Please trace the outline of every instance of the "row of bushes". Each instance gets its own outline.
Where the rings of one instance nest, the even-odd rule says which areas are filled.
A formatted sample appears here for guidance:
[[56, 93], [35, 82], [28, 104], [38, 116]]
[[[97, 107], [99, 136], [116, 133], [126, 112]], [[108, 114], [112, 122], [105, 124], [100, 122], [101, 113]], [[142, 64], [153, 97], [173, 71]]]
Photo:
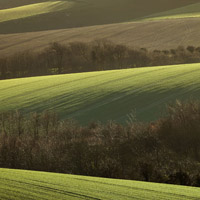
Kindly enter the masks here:
[[146, 48], [136, 49], [130, 48], [124, 45], [118, 45], [109, 41], [99, 40], [89, 43], [75, 42], [64, 45], [57, 43], [53, 43], [47, 48], [41, 52], [37, 52], [28, 51], [10, 56], [6, 57], [0, 57], [0, 79], [14, 78], [35, 76], [66, 73], [83, 72], [105, 70], [151, 66], [169, 65], [176, 64], [196, 63], [200, 62], [200, 47], [189, 46], [185, 48], [181, 46], [175, 49], [159, 51], [161, 50], [148, 51]]
[[183, 103], [178, 100], [175, 105], [169, 105], [167, 115], [163, 118], [151, 123], [141, 123], [129, 120], [124, 126], [111, 121], [104, 125], [99, 122], [93, 122], [86, 126], [80, 126], [76, 122], [67, 120], [63, 121], [58, 119], [57, 114], [46, 111], [40, 114], [34, 113], [27, 116], [19, 112], [6, 113], [2, 113], [0, 119], [0, 167], [25, 169], [67, 173], [86, 175], [102, 177], [126, 179], [178, 184], [185, 185], [200, 186], [200, 101]]

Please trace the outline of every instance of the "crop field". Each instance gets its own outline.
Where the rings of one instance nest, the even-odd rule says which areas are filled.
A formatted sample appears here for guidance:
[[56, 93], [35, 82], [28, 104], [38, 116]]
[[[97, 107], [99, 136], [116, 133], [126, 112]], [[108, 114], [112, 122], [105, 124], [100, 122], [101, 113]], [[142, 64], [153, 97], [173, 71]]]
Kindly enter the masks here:
[[157, 20], [170, 19], [185, 18], [189, 18], [200, 17], [200, 3], [195, 3], [197, 4], [193, 4], [179, 8], [170, 10], [165, 12], [157, 13], [151, 16], [147, 16], [143, 19], [146, 20]]
[[41, 0], [30, 0], [30, 4], [28, 0], [24, 0], [20, 2], [19, 0], [1, 0], [0, 5], [0, 33], [12, 33], [29, 32], [47, 30], [63, 29], [68, 28], [88, 26], [95, 25], [100, 25], [124, 22], [132, 21], [141, 18], [158, 13], [165, 12], [185, 6], [195, 3], [199, 3], [199, 0], [161, 0], [163, 1], [157, 0], [86, 0], [51, 0], [47, 1]]
[[[200, 25], [200, 18], [190, 18], [188, 19], [172, 19], [156, 21], [149, 21], [125, 23], [106, 25], [93, 26], [87, 27], [66, 29], [46, 31], [12, 34], [0, 34], [0, 56], [8, 55], [16, 53], [20, 51], [24, 51], [28, 50], [39, 51], [43, 49], [48, 46], [52, 42], [58, 42], [63, 44], [76, 41], [89, 42], [98, 39], [105, 38], [114, 42], [127, 45], [131, 47], [142, 47], [146, 48], [150, 50], [161, 49], [167, 49], [176, 48], [180, 45], [187, 46], [189, 45], [200, 46]], [[156, 32], [155, 30], [160, 30]]]
[[138, 120], [147, 121], [157, 119], [164, 110], [166, 103], [173, 102], [177, 99], [200, 98], [200, 64], [183, 65], [156, 67], [141, 68], [118, 70], [94, 72], [48, 76], [39, 77], [4, 80], [0, 80], [0, 112], [19, 109], [26, 113], [35, 111], [52, 110], [57, 112], [63, 118], [73, 118], [84, 124], [94, 120], [98, 120], [105, 122], [108, 120], [115, 120], [122, 123], [126, 122], [130, 113], [135, 113]]
[[[185, 46], [191, 45], [200, 46], [200, 16], [200, 0], [150, 0], [130, 0], [114, 0], [84, 0], [80, 1], [70, 0], [67, 1], [63, 0], [52, 1], [36, 0], [0, 0], [0, 57], [22, 51], [30, 50], [39, 51], [45, 48], [52, 42], [57, 42], [64, 43], [76, 41], [80, 41], [87, 42], [98, 39], [107, 39], [117, 43], [128, 45], [132, 47], [138, 47], [150, 49], [167, 49], [176, 48], [180, 45]], [[144, 10], [143, 5], [146, 5]]]
[[0, 200], [8, 200], [37, 199], [39, 200], [44, 199], [58, 199], [68, 199], [72, 200], [81, 199], [104, 200], [109, 199], [122, 200], [120, 199], [126, 200], [135, 199], [146, 200], [148, 197], [148, 200], [167, 200], [171, 199], [176, 200], [196, 200], [200, 199], [200, 191], [198, 188], [154, 183], [148, 183], [136, 181], [131, 181], [114, 179], [110, 179], [90, 177], [71, 175], [51, 173], [30, 171], [18, 170], [4, 169], [0, 169]]

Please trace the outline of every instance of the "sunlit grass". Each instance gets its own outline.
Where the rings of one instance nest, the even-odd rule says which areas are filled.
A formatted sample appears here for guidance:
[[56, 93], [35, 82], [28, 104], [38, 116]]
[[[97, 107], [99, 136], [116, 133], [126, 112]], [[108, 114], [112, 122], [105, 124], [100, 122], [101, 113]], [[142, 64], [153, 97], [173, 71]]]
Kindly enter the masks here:
[[49, 1], [45, 2], [27, 5], [13, 8], [0, 10], [0, 22], [6, 22], [4, 21], [14, 20], [18, 19], [25, 18], [42, 14], [59, 11], [59, 10], [63, 10], [71, 7], [73, 3], [72, 2], [64, 1]]
[[0, 199], [3, 200], [16, 200], [33, 199], [37, 200], [46, 199], [50, 200], [52, 199], [56, 200], [63, 199], [68, 199], [73, 200], [80, 199], [111, 200], [109, 199], [120, 200], [129, 200], [134, 199], [147, 200], [145, 199], [152, 200], [170, 199], [177, 200], [189, 200], [200, 199], [200, 191], [198, 188], [154, 183], [148, 183], [136, 181], [131, 181], [114, 179], [110, 179], [90, 177], [82, 176], [70, 175], [51, 173], [30, 171], [18, 170], [4, 169], [0, 169]]
[[5, 80], [0, 80], [0, 112], [11, 110], [20, 109], [27, 113], [35, 111], [52, 110], [58, 112], [62, 118], [68, 117], [77, 119], [82, 123], [86, 123], [90, 121], [97, 120], [104, 122], [112, 119], [121, 122], [126, 122], [127, 116], [131, 111], [134, 112], [139, 120], [148, 121], [158, 118], [168, 102], [173, 102], [177, 99], [200, 98], [200, 64], [189, 64], [185, 65], [181, 65], [157, 67], [153, 67], [129, 69], [108, 71], [95, 72], [72, 74], [36, 77]]
[[200, 17], [200, 3], [198, 3], [190, 5], [175, 9], [164, 12], [154, 14], [154, 15], [147, 16], [142, 19], [143, 20], [155, 20], [170, 19], [187, 18], [189, 18]]

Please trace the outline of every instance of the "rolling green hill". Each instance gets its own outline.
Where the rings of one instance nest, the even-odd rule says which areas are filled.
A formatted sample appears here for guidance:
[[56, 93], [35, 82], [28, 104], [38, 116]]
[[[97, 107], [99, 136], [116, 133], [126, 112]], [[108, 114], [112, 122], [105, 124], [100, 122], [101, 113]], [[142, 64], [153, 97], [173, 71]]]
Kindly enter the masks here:
[[5, 9], [18, 7], [26, 5], [28, 5], [38, 3], [45, 2], [48, 0], [1, 0], [0, 3], [0, 9]]
[[18, 170], [4, 169], [0, 169], [0, 200], [12, 200], [33, 199], [37, 200], [46, 199], [50, 200], [51, 199], [68, 199], [73, 200], [80, 199], [103, 200], [109, 199], [122, 200], [120, 199], [126, 200], [135, 199], [146, 200], [148, 197], [148, 200], [165, 200], [169, 199], [178, 200], [198, 200], [200, 197], [200, 189], [193, 187], [179, 186], [163, 184], [153, 183], [148, 183], [136, 181], [132, 181], [100, 178], [80, 176], [60, 174], [41, 172]]
[[155, 20], [172, 19], [185, 18], [189, 18], [200, 17], [200, 3], [195, 3], [197, 4], [193, 4], [179, 8], [170, 10], [165, 12], [157, 13], [156, 14], [144, 17], [144, 20]]
[[20, 109], [26, 112], [49, 110], [53, 110], [59, 113], [62, 118], [74, 118], [82, 123], [87, 123], [94, 120], [98, 120], [105, 122], [108, 120], [115, 120], [119, 122], [126, 122], [128, 114], [132, 111], [136, 113], [138, 120], [147, 121], [153, 120], [159, 117], [161, 111], [163, 111], [167, 102], [172, 102], [178, 99], [182, 99], [200, 97], [200, 64], [190, 64], [186, 65], [168, 66], [158, 67], [140, 68], [120, 70], [83, 73], [63, 75], [47, 76], [40, 77], [5, 80], [0, 80], [0, 112], [9, 110]]
[[[23, 0], [20, 4], [20, 1], [11, 0], [9, 1], [1, 0], [0, 5], [0, 19], [2, 19], [0, 25], [0, 33], [28, 32], [32, 31], [51, 30], [67, 28], [87, 26], [103, 24], [107, 24], [125, 22], [130, 21], [147, 16], [162, 12], [167, 11], [189, 5], [193, 3], [198, 3], [200, 0], [161, 0], [113, 0], [56, 0], [52, 1], [36, 0], [27, 1]], [[48, 6], [52, 4], [55, 6]], [[70, 3], [70, 7], [68, 6]]]
[[12, 8], [0, 10], [0, 23], [3, 22], [13, 20], [30, 17], [33, 16], [40, 15], [45, 13], [49, 13], [67, 9], [69, 9], [71, 5], [73, 4], [67, 1], [48, 1], [46, 2], [45, 2], [33, 4], [23, 6]]

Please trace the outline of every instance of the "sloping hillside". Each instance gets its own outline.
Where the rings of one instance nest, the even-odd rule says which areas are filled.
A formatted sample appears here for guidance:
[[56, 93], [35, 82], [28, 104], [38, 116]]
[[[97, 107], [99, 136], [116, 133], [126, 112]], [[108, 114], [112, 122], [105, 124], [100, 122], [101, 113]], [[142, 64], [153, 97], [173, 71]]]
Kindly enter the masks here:
[[72, 0], [59, 0], [55, 1], [33, 0], [0, 0], [0, 32], [0, 55], [8, 54], [26, 50], [40, 50], [48, 46], [49, 43], [57, 41], [63, 43], [75, 41], [83, 41], [87, 42], [92, 40], [105, 38], [111, 40], [116, 43], [120, 43], [134, 47], [143, 47], [149, 49], [167, 49], [176, 48], [180, 45], [187, 46], [189, 45], [200, 46], [200, 25], [200, 17], [198, 17], [200, 12], [200, 0], [162, 0], [106, 0], [82, 0], [78, 1]]
[[[167, 11], [185, 6], [189, 4], [196, 3], [200, 0], [161, 0], [114, 0], [67, 0], [41, 1], [45, 6], [36, 7], [40, 1], [36, 0], [31, 0], [28, 6], [28, 1], [23, 0], [20, 4], [20, 1], [11, 0], [9, 1], [2, 0], [0, 3], [0, 19], [4, 19], [0, 24], [0, 33], [11, 33], [33, 31], [50, 30], [77, 27], [96, 25], [103, 24], [109, 24], [114, 23], [125, 22], [162, 12]], [[62, 4], [66, 5], [61, 8], [56, 6], [49, 8], [48, 5], [51, 4]], [[29, 15], [30, 9], [34, 11], [34, 15]], [[23, 2], [26, 6], [22, 6], [22, 2]], [[70, 9], [67, 5], [70, 4]], [[13, 1], [13, 7], [11, 6]], [[11, 18], [6, 16], [12, 16]]]
[[48, 1], [46, 2], [45, 2], [33, 4], [17, 7], [8, 9], [0, 10], [0, 23], [2, 22], [20, 19], [40, 15], [46, 13], [56, 12], [57, 11], [69, 9], [72, 5], [73, 4], [67, 1]]
[[0, 34], [0, 55], [4, 55], [16, 53], [20, 51], [28, 50], [32, 50], [36, 51], [41, 50], [48, 46], [52, 42], [56, 41], [64, 44], [65, 43], [76, 41], [81, 41], [85, 42], [92, 41], [96, 39], [106, 38], [116, 43], [121, 43], [133, 47], [142, 47], [153, 50], [158, 49], [167, 49], [176, 48], [180, 45], [187, 46], [189, 45], [200, 46], [200, 25], [200, 18], [190, 18], [188, 19], [180, 19], [159, 21], [137, 22], [95, 26], [78, 28], [56, 30], [26, 33], [12, 34]]
[[108, 199], [123, 200], [137, 199], [146, 200], [147, 198], [150, 200], [172, 199], [177, 200], [196, 200], [200, 198], [200, 191], [198, 188], [192, 187], [179, 186], [162, 184], [152, 183], [148, 183], [136, 181], [131, 181], [112, 179], [90, 177], [70, 175], [60, 174], [41, 172], [18, 170], [4, 169], [0, 169], [0, 200], [14, 200], [33, 199], [37, 200], [46, 199], [50, 200], [51, 199], [68, 199], [72, 200], [79, 199], [104, 200]]
[[189, 18], [200, 17], [200, 3], [195, 3], [197, 4], [193, 4], [186, 6], [180, 8], [174, 9], [167, 11], [148, 16], [144, 17], [144, 20], [157, 20], [170, 19], [185, 18]]
[[25, 112], [42, 111], [47, 109], [56, 111], [64, 118], [74, 118], [82, 123], [87, 123], [94, 120], [98, 120], [105, 122], [108, 120], [114, 120], [125, 123], [128, 118], [127, 115], [134, 112], [139, 120], [146, 121], [153, 120], [159, 117], [161, 111], [163, 111], [167, 102], [172, 102], [178, 99], [184, 99], [192, 97], [200, 97], [200, 64], [193, 64], [189, 65], [183, 65], [159, 67], [140, 68], [110, 71], [95, 72], [74, 74], [49, 76], [40, 77], [5, 80], [0, 81], [0, 112], [5, 111], [19, 109]]
[[32, 4], [37, 3], [45, 2], [47, 0], [1, 0], [0, 3], [0, 9], [5, 9], [17, 7], [21, 6], [28, 5]]

